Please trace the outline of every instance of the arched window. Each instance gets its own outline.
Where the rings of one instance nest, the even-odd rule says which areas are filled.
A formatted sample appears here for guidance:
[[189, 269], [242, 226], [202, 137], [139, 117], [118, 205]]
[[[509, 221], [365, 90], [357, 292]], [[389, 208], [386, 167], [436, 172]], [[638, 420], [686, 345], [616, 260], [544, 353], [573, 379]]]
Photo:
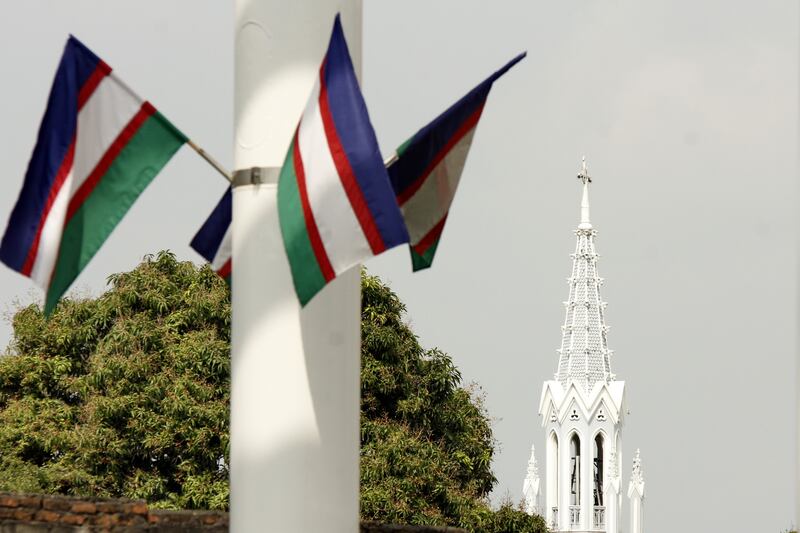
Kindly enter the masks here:
[[602, 434], [598, 432], [594, 442], [594, 456], [593, 461], [594, 469], [594, 473], [593, 477], [594, 481], [593, 493], [594, 503], [595, 506], [604, 506], [603, 490], [604, 474], [604, 465], [603, 461], [604, 451], [604, 440]]
[[580, 505], [580, 483], [581, 479], [580, 462], [580, 439], [577, 434], [573, 434], [570, 440], [570, 505]]
[[558, 438], [555, 432], [552, 432], [548, 441], [547, 466], [547, 499], [550, 513], [549, 517], [551, 525], [555, 528], [558, 523], [559, 491], [559, 477], [560, 475], [558, 467], [559, 463], [559, 445]]

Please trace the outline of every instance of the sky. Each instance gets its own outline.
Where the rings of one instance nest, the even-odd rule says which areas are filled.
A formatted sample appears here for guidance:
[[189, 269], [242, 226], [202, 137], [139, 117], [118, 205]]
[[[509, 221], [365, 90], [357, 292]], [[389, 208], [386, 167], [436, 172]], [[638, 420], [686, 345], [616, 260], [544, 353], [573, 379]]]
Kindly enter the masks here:
[[[794, 521], [796, 449], [797, 282], [798, 6], [792, 1], [585, 0], [569, 2], [456, 0], [387, 2], [364, 1], [363, 91], [385, 155], [518, 51], [528, 50], [528, 58], [495, 84], [483, 114], [433, 268], [412, 276], [406, 249], [397, 249], [367, 263], [408, 305], [408, 319], [425, 347], [438, 347], [453, 356], [465, 379], [482, 387], [499, 448], [492, 465], [499, 481], [491, 499], [520, 498], [531, 443], [536, 445], [540, 466], [544, 463], [544, 433], [537, 412], [542, 383], [554, 374], [576, 228], [579, 220], [580, 185], [575, 177], [584, 154], [592, 177], [592, 215], [600, 261], [613, 370], [626, 384], [630, 412], [622, 436], [627, 462], [640, 447], [646, 485], [645, 522], [648, 533], [724, 531], [742, 533], [782, 531]], [[174, 123], [229, 168], [233, 162], [233, 2], [196, 0], [118, 2], [30, 0], [0, 5], [0, 64], [4, 73], [0, 106], [0, 221], [6, 221], [16, 199], [66, 34], [77, 35]], [[100, 295], [109, 274], [133, 268], [145, 254], [170, 248], [182, 259], [201, 262], [187, 244], [226, 186], [192, 151], [183, 148], [143, 195], [75, 284], [76, 295]], [[0, 309], [8, 316], [17, 306], [41, 300], [41, 292], [26, 278], [0, 267]], [[10, 324], [0, 323], [0, 345], [10, 340]], [[627, 487], [631, 464], [623, 464], [623, 492]]]

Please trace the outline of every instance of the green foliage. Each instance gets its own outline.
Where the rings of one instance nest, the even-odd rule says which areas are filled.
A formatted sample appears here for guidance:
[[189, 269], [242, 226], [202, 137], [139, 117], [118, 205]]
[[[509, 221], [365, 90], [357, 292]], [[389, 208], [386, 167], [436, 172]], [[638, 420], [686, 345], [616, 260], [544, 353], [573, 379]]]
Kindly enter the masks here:
[[[0, 357], [0, 490], [146, 499], [153, 507], [225, 509], [228, 504], [228, 444], [230, 301], [228, 285], [206, 266], [199, 268], [164, 251], [146, 260], [131, 272], [110, 276], [110, 289], [97, 299], [62, 300], [49, 321], [35, 304], [19, 310], [13, 318], [14, 336], [6, 357]], [[540, 517], [531, 517], [507, 503], [493, 512], [485, 497], [496, 482], [490, 467], [494, 444], [489, 419], [478, 394], [462, 386], [460, 374], [449, 356], [438, 350], [424, 350], [404, 320], [405, 305], [376, 277], [363, 275], [362, 280], [362, 345], [361, 502], [363, 518], [399, 523], [459, 526], [486, 533], [534, 533], [547, 531]]]
[[34, 304], [18, 311], [13, 319], [14, 337], [7, 356], [0, 359], [0, 490], [88, 495], [106, 497], [123, 496], [146, 499], [157, 507], [222, 509], [227, 506], [228, 490], [226, 456], [228, 437], [230, 301], [226, 283], [207, 267], [198, 270], [190, 263], [180, 263], [169, 252], [148, 258], [134, 271], [109, 277], [111, 289], [97, 299], [63, 300], [49, 321]]
[[490, 467], [494, 446], [489, 419], [480, 396], [461, 386], [461, 376], [450, 357], [437, 349], [425, 350], [402, 318], [406, 307], [377, 277], [364, 275], [362, 279], [362, 334], [361, 513], [364, 518], [412, 525], [453, 525], [488, 533], [545, 532], [546, 528], [540, 517], [532, 517], [506, 503], [495, 513], [485, 500], [496, 481]]

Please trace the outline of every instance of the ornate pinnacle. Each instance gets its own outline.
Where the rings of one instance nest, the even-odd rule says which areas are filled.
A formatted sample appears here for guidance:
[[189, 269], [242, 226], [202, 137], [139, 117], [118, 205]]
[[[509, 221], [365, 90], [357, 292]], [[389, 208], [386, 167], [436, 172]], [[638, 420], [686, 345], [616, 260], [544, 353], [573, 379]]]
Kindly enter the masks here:
[[633, 459], [633, 467], [631, 477], [631, 482], [641, 486], [643, 482], [643, 475], [641, 465], [640, 450], [637, 448], [635, 455]]
[[620, 475], [619, 468], [617, 451], [616, 447], [611, 449], [610, 455], [609, 474], [611, 479], [618, 479]]
[[535, 455], [535, 447], [533, 444], [531, 447], [531, 455], [528, 464], [527, 473], [529, 479], [533, 479], [538, 478], [538, 464]]

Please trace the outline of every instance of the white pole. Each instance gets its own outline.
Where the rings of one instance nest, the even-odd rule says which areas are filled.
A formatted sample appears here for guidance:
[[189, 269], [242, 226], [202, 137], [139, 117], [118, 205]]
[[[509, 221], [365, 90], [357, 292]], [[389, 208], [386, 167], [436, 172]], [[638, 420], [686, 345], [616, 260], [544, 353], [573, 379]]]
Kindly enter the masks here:
[[[235, 167], [233, 215], [231, 448], [231, 532], [356, 533], [358, 529], [359, 455], [360, 280], [358, 267], [341, 276], [322, 291], [301, 311], [295, 295], [280, 234], [276, 204], [276, 178], [327, 46], [336, 12], [340, 13], [357, 73], [361, 63], [361, 1], [297, 0], [236, 0], [235, 99]], [[241, 172], [254, 166], [258, 172]]]

